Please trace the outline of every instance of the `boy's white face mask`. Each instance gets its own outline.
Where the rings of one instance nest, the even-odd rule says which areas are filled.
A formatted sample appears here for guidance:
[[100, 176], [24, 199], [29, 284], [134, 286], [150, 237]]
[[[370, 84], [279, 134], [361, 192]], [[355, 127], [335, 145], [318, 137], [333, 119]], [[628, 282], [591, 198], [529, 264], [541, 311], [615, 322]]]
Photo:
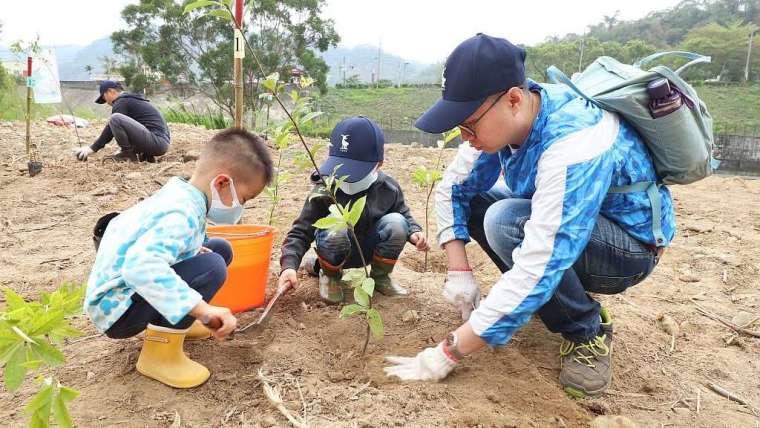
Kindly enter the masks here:
[[232, 206], [227, 206], [223, 203], [214, 183], [218, 176], [211, 181], [210, 186], [212, 197], [209, 210], [207, 214], [207, 218], [216, 224], [237, 224], [242, 216], [244, 208], [240, 203], [235, 188], [234, 183], [231, 177], [229, 177], [230, 183], [230, 190], [232, 197]]
[[366, 190], [377, 180], [378, 176], [378, 167], [375, 167], [375, 169], [362, 179], [354, 183], [349, 183], [345, 182], [340, 184], [339, 189], [344, 193], [348, 195], [354, 195], [361, 192]]

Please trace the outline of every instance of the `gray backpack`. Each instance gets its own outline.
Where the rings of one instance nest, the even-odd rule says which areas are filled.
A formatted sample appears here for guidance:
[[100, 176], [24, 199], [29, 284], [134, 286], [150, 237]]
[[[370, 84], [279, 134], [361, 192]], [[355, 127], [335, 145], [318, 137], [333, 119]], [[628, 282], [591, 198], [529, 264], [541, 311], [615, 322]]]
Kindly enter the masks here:
[[[712, 119], [705, 105], [699, 98], [694, 88], [679, 76], [683, 71], [694, 64], [710, 62], [712, 58], [689, 52], [676, 51], [657, 53], [640, 60], [632, 65], [623, 64], [610, 57], [599, 57], [582, 72], [574, 76], [572, 80], [554, 66], [548, 67], [547, 74], [553, 83], [564, 83], [585, 99], [603, 109], [618, 113], [639, 132], [651, 154], [659, 182], [642, 182], [627, 186], [610, 188], [611, 193], [648, 192], [653, 212], [653, 230], [658, 246], [667, 243], [660, 226], [661, 203], [658, 188], [664, 184], [690, 184], [711, 175], [717, 165], [712, 158], [713, 138]], [[649, 110], [650, 98], [646, 88], [649, 81], [665, 77], [683, 96], [683, 105], [677, 110], [663, 117], [653, 118]], [[643, 71], [642, 66], [666, 55], [678, 55], [690, 61], [674, 71], [664, 66], [657, 66]]]

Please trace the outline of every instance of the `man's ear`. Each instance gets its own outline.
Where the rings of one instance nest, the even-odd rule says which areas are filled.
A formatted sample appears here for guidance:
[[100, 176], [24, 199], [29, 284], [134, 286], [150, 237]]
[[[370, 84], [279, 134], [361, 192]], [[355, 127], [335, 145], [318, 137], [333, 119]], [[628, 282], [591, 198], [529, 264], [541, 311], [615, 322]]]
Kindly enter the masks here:
[[522, 89], [518, 87], [511, 87], [507, 92], [506, 97], [508, 101], [511, 108], [514, 109], [519, 108], [522, 102], [525, 98], [525, 95]]

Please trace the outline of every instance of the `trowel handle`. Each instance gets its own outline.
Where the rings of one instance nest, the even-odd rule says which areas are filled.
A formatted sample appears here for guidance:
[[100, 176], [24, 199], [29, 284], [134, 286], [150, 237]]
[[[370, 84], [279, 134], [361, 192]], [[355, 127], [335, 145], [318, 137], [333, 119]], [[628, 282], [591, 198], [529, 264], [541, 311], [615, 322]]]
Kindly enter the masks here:
[[216, 330], [220, 328], [223, 324], [220, 318], [207, 315], [200, 319], [204, 326], [205, 326], [213, 330]]

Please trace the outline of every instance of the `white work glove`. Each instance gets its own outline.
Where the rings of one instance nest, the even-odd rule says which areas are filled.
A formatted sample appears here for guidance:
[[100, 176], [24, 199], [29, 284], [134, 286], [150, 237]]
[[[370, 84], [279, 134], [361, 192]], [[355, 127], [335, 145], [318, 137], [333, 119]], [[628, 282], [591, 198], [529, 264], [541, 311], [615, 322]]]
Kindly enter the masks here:
[[94, 153], [94, 149], [93, 151], [88, 145], [77, 150], [76, 151], [76, 156], [78, 160], [82, 161], [86, 161], [89, 156]]
[[442, 294], [447, 301], [460, 310], [463, 321], [467, 321], [471, 313], [480, 303], [480, 291], [473, 275], [472, 271], [448, 271], [447, 278]]
[[457, 362], [449, 358], [443, 350], [443, 342], [433, 348], [427, 348], [414, 357], [408, 357], [386, 356], [386, 360], [394, 365], [383, 368], [388, 377], [395, 376], [404, 381], [418, 380], [429, 381], [439, 381], [445, 378], [456, 366]]

